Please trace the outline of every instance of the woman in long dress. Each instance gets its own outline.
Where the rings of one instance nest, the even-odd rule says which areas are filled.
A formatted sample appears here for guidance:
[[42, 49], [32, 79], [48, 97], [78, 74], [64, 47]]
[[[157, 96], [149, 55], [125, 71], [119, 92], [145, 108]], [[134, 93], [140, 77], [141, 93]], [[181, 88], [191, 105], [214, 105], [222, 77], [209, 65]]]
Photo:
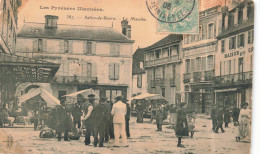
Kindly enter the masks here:
[[248, 109], [248, 103], [244, 103], [241, 110], [240, 111], [239, 119], [238, 120], [239, 124], [238, 129], [239, 133], [238, 131], [238, 137], [236, 137], [236, 141], [246, 141], [250, 142], [250, 138], [251, 134], [250, 136], [251, 122], [251, 111], [252, 110]]

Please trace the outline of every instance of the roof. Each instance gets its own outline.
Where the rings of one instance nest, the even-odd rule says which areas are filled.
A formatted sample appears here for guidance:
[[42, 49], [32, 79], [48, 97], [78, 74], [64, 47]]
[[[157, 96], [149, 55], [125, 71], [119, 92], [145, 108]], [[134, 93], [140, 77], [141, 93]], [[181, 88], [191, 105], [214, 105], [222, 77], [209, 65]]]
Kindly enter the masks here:
[[0, 72], [5, 72], [6, 78], [10, 78], [15, 82], [41, 82], [46, 83], [50, 82], [58, 70], [61, 64], [57, 64], [44, 61], [40, 60], [36, 60], [31, 58], [14, 55], [9, 54], [5, 53], [1, 52], [3, 53], [0, 53]]
[[134, 54], [133, 57], [132, 70], [132, 74], [136, 74], [145, 73], [145, 69], [140, 69], [140, 62], [143, 62], [144, 64], [144, 50], [140, 48], [138, 48]]
[[[231, 26], [229, 25], [227, 29], [223, 29], [221, 33], [216, 37], [219, 39], [220, 39], [227, 36], [232, 35], [233, 35], [249, 30], [254, 28], [254, 18], [248, 18], [248, 20], [244, 21], [243, 21], [237, 25], [233, 25]], [[242, 2], [237, 6], [228, 12], [233, 12], [238, 8], [242, 8], [244, 7], [246, 3], [253, 3], [251, 2], [244, 1]]]
[[152, 45], [145, 48], [144, 49], [145, 51], [150, 50], [157, 48], [162, 47], [166, 45], [173, 44], [171, 43], [176, 43], [180, 42], [183, 38], [183, 36], [181, 35], [171, 34], [162, 39]]
[[122, 34], [111, 27], [86, 26], [58, 24], [56, 28], [45, 28], [45, 23], [40, 23], [26, 22], [22, 27], [16, 36], [20, 37], [39, 38], [65, 39], [72, 40], [79, 40], [100, 41], [113, 42], [124, 43], [134, 43], [134, 40], [131, 40]]

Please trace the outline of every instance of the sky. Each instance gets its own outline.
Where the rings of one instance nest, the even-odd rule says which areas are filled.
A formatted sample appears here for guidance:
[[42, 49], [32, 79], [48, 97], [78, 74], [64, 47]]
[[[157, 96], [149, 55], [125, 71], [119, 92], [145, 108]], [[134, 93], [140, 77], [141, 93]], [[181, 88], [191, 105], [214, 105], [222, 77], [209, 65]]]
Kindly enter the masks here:
[[[157, 21], [149, 12], [146, 5], [146, 0], [80, 0], [22, 0], [22, 5], [19, 9], [18, 20], [18, 30], [20, 29], [24, 22], [37, 22], [44, 23], [45, 21], [44, 15], [55, 15], [59, 16], [58, 24], [84, 25], [89, 26], [99, 26], [112, 27], [121, 32], [121, 22], [123, 18], [128, 18], [129, 23], [132, 27], [132, 40], [136, 40], [133, 46], [133, 51], [135, 51], [138, 47], [143, 48], [149, 46], [163, 38], [169, 34], [164, 34], [156, 32], [156, 27]], [[223, 5], [225, 2], [225, 0], [201, 0], [200, 10], [204, 10], [211, 7], [218, 5]], [[58, 10], [57, 7], [67, 7], [76, 8], [80, 7], [89, 8], [100, 8], [104, 11], [90, 11], [68, 10]], [[116, 18], [116, 20], [95, 20], [85, 19], [85, 17], [98, 17], [100, 16], [104, 16]], [[135, 18], [141, 19], [141, 21], [132, 20], [133, 16]], [[67, 18], [73, 16], [75, 19]], [[45, 9], [48, 7], [50, 9]]]

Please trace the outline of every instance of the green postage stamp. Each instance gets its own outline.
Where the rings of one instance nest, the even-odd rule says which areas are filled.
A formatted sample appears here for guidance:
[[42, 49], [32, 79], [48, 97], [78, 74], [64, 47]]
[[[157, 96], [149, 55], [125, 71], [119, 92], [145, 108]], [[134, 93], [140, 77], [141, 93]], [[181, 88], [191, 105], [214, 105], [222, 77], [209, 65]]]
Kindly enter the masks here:
[[157, 32], [167, 33], [182, 34], [198, 34], [199, 32], [199, 0], [147, 0], [146, 3], [148, 9], [151, 14], [157, 21]]

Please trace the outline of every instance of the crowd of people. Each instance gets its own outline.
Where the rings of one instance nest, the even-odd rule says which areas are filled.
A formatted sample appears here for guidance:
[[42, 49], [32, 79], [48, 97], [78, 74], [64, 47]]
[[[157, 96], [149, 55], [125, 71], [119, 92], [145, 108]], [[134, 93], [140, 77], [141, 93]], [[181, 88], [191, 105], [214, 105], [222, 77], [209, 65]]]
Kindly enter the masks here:
[[[99, 102], [96, 106], [95, 101], [95, 95], [88, 95], [88, 99], [83, 102], [78, 102], [71, 108], [71, 114], [66, 106], [66, 100], [64, 99], [61, 100], [59, 105], [56, 110], [57, 112], [56, 117], [57, 121], [56, 126], [56, 131], [58, 135], [58, 141], [61, 141], [61, 134], [64, 133], [64, 141], [69, 141], [68, 132], [72, 131], [72, 129], [77, 127], [78, 130], [84, 127], [85, 129], [85, 145], [91, 145], [91, 134], [94, 138], [94, 147], [104, 147], [104, 142], [108, 142], [112, 137], [114, 140], [114, 146], [119, 148], [120, 144], [119, 139], [121, 136], [122, 140], [123, 146], [127, 146], [127, 137], [130, 137], [129, 123], [130, 117], [130, 105], [126, 102], [129, 101], [121, 96], [115, 97], [115, 103], [109, 102], [106, 97], [101, 97]], [[72, 115], [73, 122], [70, 119], [70, 114]]]
[[214, 104], [212, 109], [211, 110], [212, 127], [212, 131], [216, 133], [219, 133], [219, 128], [223, 134], [225, 131], [223, 127], [223, 123], [225, 123], [225, 128], [229, 127], [229, 123], [231, 122], [231, 117], [232, 117], [234, 125], [234, 126], [238, 127], [238, 134], [236, 137], [236, 141], [250, 141], [250, 135], [251, 115], [251, 111], [252, 110], [248, 109], [248, 103], [244, 103], [241, 105], [241, 109], [240, 109], [235, 105], [234, 105], [231, 110], [229, 106], [226, 106], [223, 109], [223, 106], [222, 105], [218, 105]]

